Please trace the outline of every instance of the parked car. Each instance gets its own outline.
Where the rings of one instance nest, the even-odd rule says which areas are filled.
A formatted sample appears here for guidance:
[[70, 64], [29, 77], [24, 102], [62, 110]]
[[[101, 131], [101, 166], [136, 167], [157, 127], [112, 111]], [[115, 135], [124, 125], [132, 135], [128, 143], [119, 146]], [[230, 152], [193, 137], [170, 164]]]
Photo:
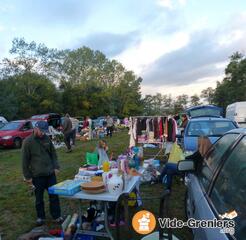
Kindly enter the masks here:
[[30, 135], [31, 135], [33, 131], [33, 127], [31, 121], [25, 120], [21, 120], [17, 121], [13, 121], [9, 122], [3, 126], [0, 130], [0, 146], [5, 147], [11, 147], [20, 148], [24, 139]]
[[56, 129], [60, 127], [61, 125], [61, 116], [59, 114], [53, 113], [49, 113], [47, 114], [35, 115], [31, 117], [31, 119], [34, 125], [36, 123], [34, 122], [41, 121], [47, 121], [47, 122], [49, 126], [53, 126]]
[[191, 118], [188, 123], [185, 129], [183, 139], [183, 147], [184, 151], [191, 151], [193, 152], [197, 150], [197, 145], [198, 137], [201, 136], [208, 136], [211, 142], [212, 143], [213, 143], [220, 137], [225, 133], [230, 130], [234, 129], [238, 127], [236, 123], [228, 119], [216, 117], [198, 117], [196, 118]]
[[193, 160], [183, 160], [178, 163], [178, 168], [179, 170], [187, 173], [185, 182], [187, 186], [186, 203], [186, 211], [188, 219], [192, 218], [196, 220], [203, 220], [224, 219], [229, 218], [228, 215], [235, 221], [235, 233], [232, 235], [225, 233], [219, 228], [192, 228], [194, 240], [205, 240], [218, 239], [222, 240], [235, 239], [246, 239], [246, 203], [245, 205], [246, 194], [246, 129], [235, 129], [223, 135], [210, 149], [206, 155], [201, 169], [191, 173], [192, 169], [194, 171], [194, 164]]
[[9, 121], [5, 120], [7, 119], [2, 116], [0, 116], [0, 123], [7, 123]]
[[242, 102], [236, 102], [227, 106], [226, 113], [226, 118], [231, 119], [229, 120], [236, 121], [240, 126], [244, 127], [245, 126], [246, 128], [246, 101]]

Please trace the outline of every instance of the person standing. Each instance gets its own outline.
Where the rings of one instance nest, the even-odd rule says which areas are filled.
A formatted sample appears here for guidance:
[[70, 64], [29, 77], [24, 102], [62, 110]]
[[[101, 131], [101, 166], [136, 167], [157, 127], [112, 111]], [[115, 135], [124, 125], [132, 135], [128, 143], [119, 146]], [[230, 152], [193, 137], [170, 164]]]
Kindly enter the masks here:
[[112, 136], [114, 123], [113, 122], [113, 118], [109, 115], [108, 115], [106, 120], [107, 122], [107, 136], [113, 137]]
[[72, 151], [71, 146], [72, 129], [72, 122], [71, 122], [69, 114], [66, 114], [63, 120], [62, 129], [62, 131], [64, 135], [64, 141], [66, 145], [67, 149], [67, 153], [71, 152]]
[[79, 121], [79, 120], [75, 118], [71, 118], [70, 116], [70, 119], [72, 123], [71, 137], [72, 141], [72, 145], [75, 146], [76, 135], [78, 127]]
[[[59, 172], [60, 167], [59, 166], [55, 149], [51, 140], [46, 134], [48, 131], [48, 123], [44, 121], [38, 121], [35, 125], [34, 129], [33, 134], [26, 138], [23, 143], [22, 150], [22, 166], [24, 178], [26, 182], [32, 186], [35, 190], [36, 203], [35, 204], [37, 216], [36, 224], [40, 225], [44, 224], [46, 216], [45, 217], [44, 201], [43, 197], [45, 189], [47, 191], [49, 187], [57, 183], [56, 176]], [[59, 199], [57, 195], [49, 195], [50, 213], [55, 222], [60, 223], [63, 221], [61, 214]]]

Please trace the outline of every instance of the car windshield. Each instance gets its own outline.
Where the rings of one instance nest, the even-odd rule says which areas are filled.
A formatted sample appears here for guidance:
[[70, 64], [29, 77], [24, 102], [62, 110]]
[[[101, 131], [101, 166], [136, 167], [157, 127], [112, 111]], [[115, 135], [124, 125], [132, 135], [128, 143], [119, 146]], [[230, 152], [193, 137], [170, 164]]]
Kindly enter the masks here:
[[33, 127], [33, 129], [38, 121], [31, 121], [31, 123]]
[[220, 136], [224, 134], [224, 133], [228, 131], [236, 128], [234, 124], [230, 121], [217, 121], [215, 120], [211, 121], [207, 121], [203, 120], [205, 121], [198, 121], [190, 122], [187, 133], [188, 136], [204, 136], [202, 135], [209, 136]]
[[8, 123], [1, 128], [1, 131], [5, 131], [14, 130], [18, 129], [21, 125], [21, 123], [19, 122], [12, 122]]

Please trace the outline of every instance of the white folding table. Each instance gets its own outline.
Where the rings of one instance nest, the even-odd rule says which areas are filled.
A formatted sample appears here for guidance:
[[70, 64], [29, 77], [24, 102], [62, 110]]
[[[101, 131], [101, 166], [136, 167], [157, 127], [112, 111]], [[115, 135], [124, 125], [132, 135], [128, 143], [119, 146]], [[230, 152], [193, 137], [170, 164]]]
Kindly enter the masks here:
[[[116, 239], [119, 239], [120, 234], [119, 229], [119, 206], [123, 200], [125, 211], [124, 210], [126, 226], [128, 229], [129, 223], [128, 203], [128, 199], [129, 193], [131, 193], [135, 187], [139, 187], [140, 181], [140, 176], [133, 176], [126, 184], [124, 188], [123, 192], [117, 195], [113, 195], [108, 192], [105, 192], [97, 194], [90, 194], [86, 193], [83, 191], [81, 191], [72, 196], [63, 196], [70, 199], [80, 200], [79, 201], [79, 214], [80, 226], [77, 231], [75, 235], [79, 233], [82, 234], [91, 235], [100, 237], [104, 237], [108, 238], [112, 240], [114, 239], [111, 232], [109, 228], [108, 214], [108, 210], [107, 203], [110, 202], [115, 202], [116, 204], [116, 214], [115, 218], [116, 224]], [[82, 230], [81, 226], [82, 220], [82, 216], [81, 201], [84, 200], [94, 200], [102, 202], [104, 210], [105, 215], [104, 219], [105, 229], [107, 231], [103, 232], [99, 231], [100, 232], [92, 231]]]

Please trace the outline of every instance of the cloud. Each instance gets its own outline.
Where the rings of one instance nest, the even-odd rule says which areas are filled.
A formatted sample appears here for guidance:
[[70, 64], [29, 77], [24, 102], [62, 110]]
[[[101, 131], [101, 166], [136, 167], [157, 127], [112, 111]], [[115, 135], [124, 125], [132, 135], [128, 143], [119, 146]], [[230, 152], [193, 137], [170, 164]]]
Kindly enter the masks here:
[[5, 27], [4, 26], [0, 24], [0, 32], [4, 31], [5, 29]]
[[159, 5], [166, 8], [170, 9], [174, 9], [173, 8], [172, 0], [159, 0], [157, 1], [158, 5]]
[[217, 75], [212, 77], [208, 77], [199, 79], [194, 83], [192, 83], [184, 85], [175, 86], [165, 85], [161, 85], [161, 86], [153, 84], [154, 85], [142, 85], [141, 87], [141, 91], [143, 95], [151, 94], [154, 95], [158, 92], [159, 93], [165, 94], [167, 95], [171, 94], [172, 97], [176, 97], [183, 94], [186, 94], [190, 96], [197, 94], [199, 95], [203, 89], [205, 89], [209, 87], [213, 87], [212, 88], [216, 87], [216, 83], [218, 80], [222, 80], [224, 76], [222, 73], [221, 75]]
[[184, 7], [187, 3], [187, 1], [185, 0], [157, 0], [157, 4], [162, 7], [166, 8], [170, 10], [172, 10], [176, 8], [182, 6], [180, 7]]
[[101, 51], [109, 57], [112, 57], [119, 54], [126, 49], [132, 45], [137, 43], [139, 41], [137, 32], [131, 32], [124, 34], [119, 34], [102, 32], [100, 33], [95, 33], [88, 36], [79, 41], [79, 44], [76, 44], [77, 47], [81, 47], [81, 45], [85, 45], [95, 50], [99, 50]]
[[115, 58], [121, 62], [129, 69], [134, 70], [138, 74], [143, 73], [144, 69], [149, 72], [149, 65], [154, 62], [163, 55], [183, 47], [189, 42], [189, 35], [183, 32], [177, 32], [173, 34], [168, 38], [165, 36], [150, 36], [152, 37], [143, 36], [140, 42], [128, 49], [124, 52]]
[[[38, 1], [26, 0], [24, 5], [22, 0], [17, 4], [21, 4], [18, 7], [23, 10], [25, 14], [25, 18], [27, 22], [26, 25], [30, 25], [30, 19], [32, 19], [32, 24], [35, 23], [44, 26], [46, 23], [48, 26], [61, 25], [67, 25], [76, 24], [85, 22], [87, 18], [91, 12], [92, 5], [84, 1], [69, 0], [69, 1], [64, 0], [60, 0], [59, 3], [56, 1]], [[20, 15], [22, 11], [18, 11], [17, 19], [21, 17]]]
[[224, 69], [219, 66], [229, 60], [228, 57], [236, 51], [246, 51], [246, 44], [244, 40], [246, 38], [246, 34], [241, 21], [241, 25], [233, 28], [222, 28], [219, 31], [205, 30], [198, 32], [194, 32], [191, 36], [189, 44], [175, 51], [165, 54], [152, 64], [148, 66], [142, 74], [144, 80], [143, 84], [147, 85], [151, 85], [155, 84], [161, 86], [165, 85], [174, 86], [185, 85], [193, 83], [197, 81], [201, 78], [211, 77], [223, 74]]

